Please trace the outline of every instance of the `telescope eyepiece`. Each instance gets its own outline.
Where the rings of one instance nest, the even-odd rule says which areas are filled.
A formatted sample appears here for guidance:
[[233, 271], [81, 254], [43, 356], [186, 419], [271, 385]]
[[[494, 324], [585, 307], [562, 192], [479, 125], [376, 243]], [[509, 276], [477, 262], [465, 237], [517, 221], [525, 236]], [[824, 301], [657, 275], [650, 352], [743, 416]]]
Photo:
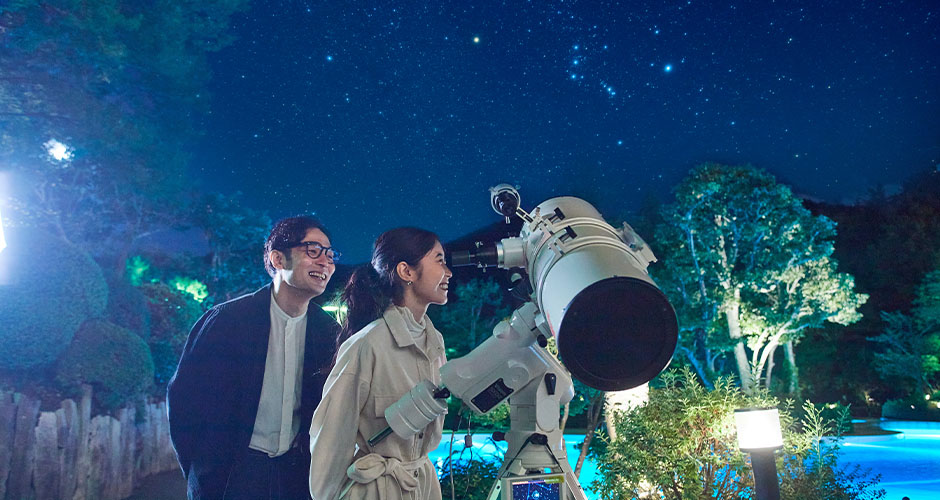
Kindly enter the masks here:
[[491, 243], [475, 242], [472, 248], [467, 250], [453, 251], [450, 257], [450, 263], [451, 267], [475, 266], [482, 267], [496, 267], [499, 263], [498, 249], [495, 243]]

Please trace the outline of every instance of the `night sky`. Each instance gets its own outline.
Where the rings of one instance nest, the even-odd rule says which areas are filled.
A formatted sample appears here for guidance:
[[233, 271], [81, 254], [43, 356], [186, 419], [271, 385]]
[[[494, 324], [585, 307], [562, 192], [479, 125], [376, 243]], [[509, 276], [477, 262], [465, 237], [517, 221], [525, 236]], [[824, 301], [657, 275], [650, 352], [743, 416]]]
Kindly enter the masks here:
[[255, 2], [250, 11], [235, 18], [233, 30], [239, 41], [212, 57], [211, 114], [195, 156], [196, 174], [203, 187], [227, 193], [242, 191], [251, 207], [268, 210], [274, 218], [313, 211], [330, 227], [347, 263], [366, 261], [374, 238], [386, 228], [411, 224], [437, 231], [446, 241], [498, 220], [490, 208], [486, 188], [503, 181], [519, 185], [524, 209], [555, 195], [578, 195], [593, 203], [607, 216], [623, 216], [651, 196], [668, 203], [672, 189], [693, 165], [706, 161], [757, 164], [804, 196], [832, 202], [854, 202], [880, 184], [894, 191], [915, 171], [936, 167], [940, 158], [939, 4], [933, 1], [677, 2], [453, 1], [434, 6], [424, 2]]

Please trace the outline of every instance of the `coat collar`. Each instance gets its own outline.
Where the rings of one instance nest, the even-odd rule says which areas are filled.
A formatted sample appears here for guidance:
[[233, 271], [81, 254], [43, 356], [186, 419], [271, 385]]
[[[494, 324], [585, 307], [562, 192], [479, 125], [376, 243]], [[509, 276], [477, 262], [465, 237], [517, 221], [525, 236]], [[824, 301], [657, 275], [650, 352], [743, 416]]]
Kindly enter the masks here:
[[[383, 315], [383, 319], [386, 323], [398, 347], [402, 347], [413, 346], [420, 351], [407, 329], [404, 319], [396, 308], [393, 306], [386, 309]], [[444, 354], [444, 348], [442, 336], [438, 330], [434, 327], [429, 318], [425, 315], [426, 328], [428, 343], [428, 351], [426, 354], [429, 359], [436, 359]]]

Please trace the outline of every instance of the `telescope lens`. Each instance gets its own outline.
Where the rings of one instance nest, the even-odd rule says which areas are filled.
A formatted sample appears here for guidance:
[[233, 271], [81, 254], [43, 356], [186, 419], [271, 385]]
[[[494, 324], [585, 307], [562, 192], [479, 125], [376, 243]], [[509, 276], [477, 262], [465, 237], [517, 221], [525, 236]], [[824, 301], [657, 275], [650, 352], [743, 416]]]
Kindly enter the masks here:
[[653, 285], [634, 278], [615, 277], [599, 281], [586, 288], [574, 298], [568, 306], [556, 336], [561, 359], [574, 376], [584, 383], [596, 389], [608, 391], [626, 390], [646, 383], [662, 371], [669, 362], [676, 347], [678, 338], [678, 326], [675, 312], [662, 292]]

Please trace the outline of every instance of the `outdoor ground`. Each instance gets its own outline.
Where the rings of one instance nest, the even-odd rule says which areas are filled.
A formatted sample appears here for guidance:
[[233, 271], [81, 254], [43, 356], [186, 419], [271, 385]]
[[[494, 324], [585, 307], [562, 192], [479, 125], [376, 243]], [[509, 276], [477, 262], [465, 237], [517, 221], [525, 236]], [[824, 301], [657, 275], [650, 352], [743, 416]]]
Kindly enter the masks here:
[[144, 479], [138, 489], [129, 497], [125, 500], [186, 500], [186, 483], [180, 471], [175, 469], [171, 471], [154, 475]]

